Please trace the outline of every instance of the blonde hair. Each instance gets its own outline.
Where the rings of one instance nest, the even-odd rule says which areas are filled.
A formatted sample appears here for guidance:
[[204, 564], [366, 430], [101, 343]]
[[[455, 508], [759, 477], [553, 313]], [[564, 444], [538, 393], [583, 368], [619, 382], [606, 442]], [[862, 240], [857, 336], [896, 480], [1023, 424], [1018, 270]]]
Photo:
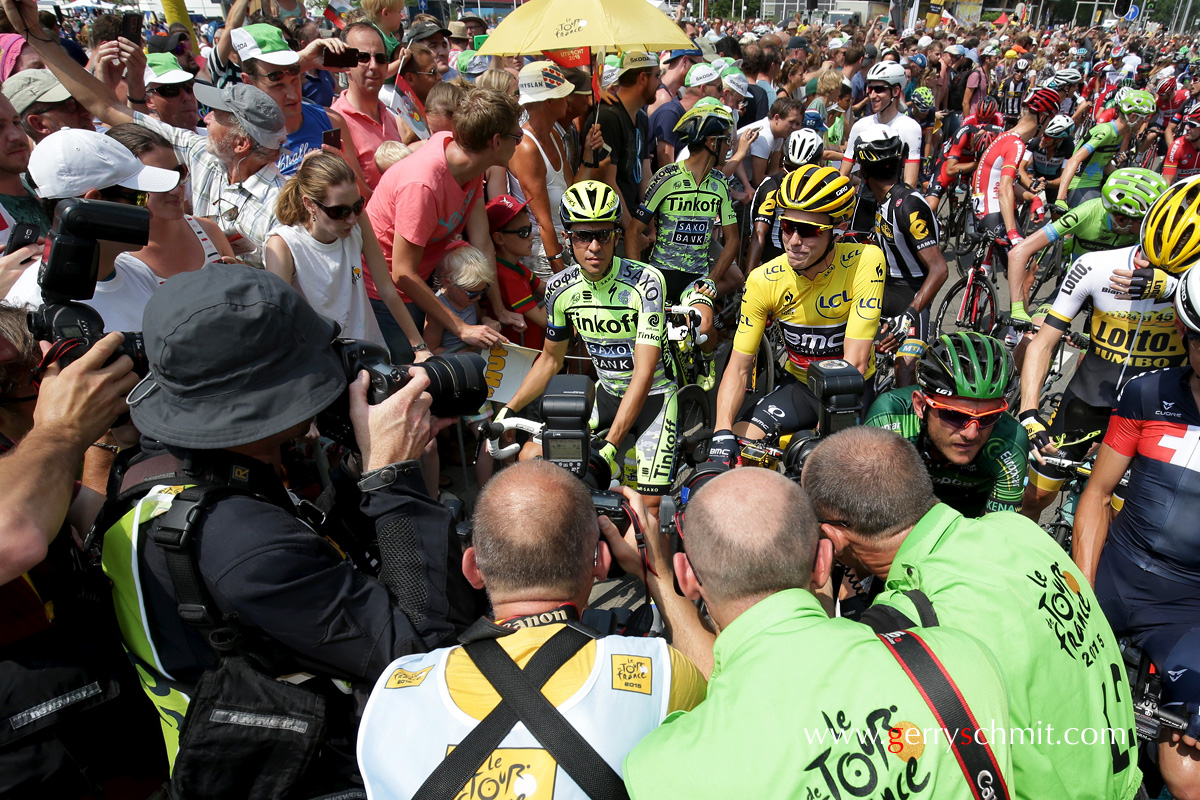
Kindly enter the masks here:
[[317, 202], [323, 201], [329, 188], [347, 183], [356, 183], [357, 179], [346, 161], [338, 156], [323, 152], [319, 152], [305, 158], [296, 172], [286, 183], [280, 192], [275, 209], [279, 222], [284, 225], [302, 225], [310, 216], [303, 203], [304, 196]]
[[406, 145], [399, 141], [389, 140], [381, 143], [377, 148], [374, 154], [374, 159], [377, 169], [382, 173], [401, 160], [412, 154], [412, 150]]
[[515, 80], [510, 72], [495, 67], [487, 69], [477, 77], [474, 83], [475, 88], [497, 91], [504, 94], [511, 94]]
[[460, 104], [454, 118], [454, 140], [461, 148], [471, 153], [479, 153], [486, 149], [494, 136], [508, 135], [518, 124], [520, 110], [515, 97], [492, 90], [475, 88], [469, 91]]
[[495, 282], [496, 278], [495, 268], [489, 263], [482, 251], [475, 247], [464, 243], [453, 247], [447, 251], [436, 270], [435, 283], [441, 288], [452, 284], [465, 290]]
[[367, 18], [371, 20], [377, 20], [382, 12], [386, 10], [397, 10], [403, 8], [403, 0], [361, 0], [360, 6]]
[[828, 69], [820, 73], [817, 80], [816, 94], [823, 96], [839, 90], [842, 83], [842, 75], [840, 70]]

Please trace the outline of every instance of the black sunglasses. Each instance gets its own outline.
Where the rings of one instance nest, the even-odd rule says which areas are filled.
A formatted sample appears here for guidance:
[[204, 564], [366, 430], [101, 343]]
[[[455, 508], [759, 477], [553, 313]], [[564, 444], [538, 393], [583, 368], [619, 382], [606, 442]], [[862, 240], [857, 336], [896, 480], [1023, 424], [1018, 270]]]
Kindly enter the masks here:
[[360, 51], [355, 55], [359, 64], [365, 64], [374, 59], [376, 65], [385, 65], [389, 63], [387, 54], [378, 52], [370, 53], [364, 51]]
[[268, 72], [254, 74], [258, 78], [263, 78], [273, 83], [281, 81], [286, 76], [291, 77], [295, 77], [299, 76], [301, 71], [299, 65], [295, 64], [281, 69]]
[[891, 85], [868, 85], [865, 90], [869, 93], [873, 93], [886, 94], [891, 92]]
[[780, 230], [781, 238], [790, 238], [798, 234], [801, 238], [812, 238], [818, 236], [822, 233], [833, 228], [833, 224], [820, 224], [781, 218], [780, 221]]
[[180, 176], [179, 183], [182, 184], [188, 179], [189, 174], [189, 170], [187, 166], [181, 164], [171, 169], [172, 171], [176, 171]]
[[361, 197], [353, 206], [345, 205], [326, 206], [314, 199], [312, 202], [322, 209], [322, 210], [331, 220], [338, 221], [344, 220], [352, 214], [356, 216], [361, 215], [365, 207], [365, 200]]
[[607, 230], [588, 231], [582, 230], [569, 232], [572, 238], [582, 243], [589, 244], [594, 241], [602, 245], [607, 244], [617, 233], [616, 229], [605, 229]]
[[190, 95], [194, 95], [194, 81], [187, 81], [182, 83], [158, 85], [150, 89], [157, 95], [164, 98], [175, 98], [179, 96], [182, 90]]
[[532, 225], [528, 225], [519, 228], [511, 229], [500, 229], [499, 232], [514, 235], [522, 239], [528, 239], [532, 234]]
[[101, 190], [102, 195], [113, 201], [142, 207], [146, 206], [148, 199], [148, 192], [129, 189], [124, 187], [114, 186]]

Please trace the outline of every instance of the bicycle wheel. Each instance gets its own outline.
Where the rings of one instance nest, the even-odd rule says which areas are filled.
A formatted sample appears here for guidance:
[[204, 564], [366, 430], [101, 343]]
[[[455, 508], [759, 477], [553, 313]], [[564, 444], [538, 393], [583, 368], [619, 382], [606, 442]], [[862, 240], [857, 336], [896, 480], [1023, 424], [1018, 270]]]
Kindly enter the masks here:
[[776, 326], [769, 326], [760, 340], [753, 370], [746, 390], [761, 397], [773, 390], [776, 384], [777, 363], [774, 348], [771, 341], [777, 331]]
[[945, 333], [968, 331], [974, 331], [990, 335], [996, 323], [997, 317], [997, 303], [996, 290], [987, 279], [979, 275], [974, 275], [957, 282], [946, 295], [941, 304], [936, 318], [935, 331], [939, 336]]
[[1031, 315], [1040, 305], [1053, 302], [1061, 278], [1065, 271], [1062, 256], [1062, 241], [1058, 240], [1039, 252], [1031, 264], [1036, 276], [1030, 292], [1030, 301], [1026, 311]]
[[951, 219], [951, 233], [950, 244], [957, 250], [962, 249], [968, 246], [969, 224], [969, 218], [973, 213], [971, 201], [968, 195], [961, 198], [956, 196], [954, 213]]
[[690, 384], [681, 388], [676, 397], [678, 416], [676, 446], [688, 466], [694, 466], [704, 459], [697, 457], [697, 451], [702, 448], [706, 455], [707, 446], [713, 434], [713, 411], [709, 395], [697, 384]]

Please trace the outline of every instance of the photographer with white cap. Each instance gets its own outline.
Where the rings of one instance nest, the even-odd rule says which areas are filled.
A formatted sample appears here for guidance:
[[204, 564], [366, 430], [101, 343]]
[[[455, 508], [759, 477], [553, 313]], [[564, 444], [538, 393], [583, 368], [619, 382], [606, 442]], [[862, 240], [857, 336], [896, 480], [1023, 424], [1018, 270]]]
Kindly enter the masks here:
[[[94, 131], [67, 129], [52, 134], [37, 145], [29, 160], [29, 176], [49, 218], [53, 219], [57, 201], [69, 198], [99, 199], [145, 207], [148, 192], [166, 192], [174, 188], [181, 178], [178, 172], [146, 165], [116, 140]], [[83, 302], [99, 312], [108, 331], [137, 331], [141, 329], [142, 313], [146, 303], [158, 286], [151, 273], [123, 268], [115, 262], [119, 253], [138, 248], [134, 245], [100, 239], [95, 296]], [[38, 269], [31, 267], [24, 272], [5, 298], [11, 304], [37, 308], [43, 301], [41, 288], [38, 284]]]
[[219, 89], [202, 85], [196, 86], [197, 100], [212, 109], [206, 117], [208, 136], [172, 126], [147, 115], [131, 111], [110, 88], [75, 63], [55, 42], [49, 42], [41, 29], [34, 0], [4, 0], [4, 8], [16, 28], [34, 33], [27, 40], [79, 104], [109, 127], [135, 121], [165, 135], [190, 173], [193, 212], [198, 216], [215, 218], [240, 256], [253, 266], [261, 266], [261, 249], [268, 233], [277, 223], [273, 209], [284, 180], [275, 163], [287, 138], [284, 116], [276, 102], [260, 89], [240, 84]]

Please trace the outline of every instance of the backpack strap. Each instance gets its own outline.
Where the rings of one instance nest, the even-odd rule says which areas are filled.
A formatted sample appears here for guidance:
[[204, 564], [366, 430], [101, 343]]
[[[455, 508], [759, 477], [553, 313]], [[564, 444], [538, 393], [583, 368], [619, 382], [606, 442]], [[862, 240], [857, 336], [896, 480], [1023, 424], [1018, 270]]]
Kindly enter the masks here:
[[979, 736], [980, 727], [959, 689], [938, 658], [921, 638], [913, 631], [899, 631], [878, 635], [880, 639], [900, 664], [920, 693], [944, 731], [952, 731], [950, 743], [975, 800], [1008, 800], [1010, 795], [997, 760], [988, 742]]
[[[858, 621], [869, 626], [877, 634], [883, 634], [914, 627], [918, 624], [897, 609], [885, 604], [876, 604], [867, 609]], [[902, 593], [913, 602], [918, 614], [920, 627], [926, 628], [938, 626], [939, 620], [927, 595], [915, 588]]]
[[453, 800], [518, 722], [522, 722], [562, 768], [592, 800], [627, 800], [628, 796], [621, 778], [613, 769], [543, 695], [540, 688], [593, 637], [568, 624], [536, 651], [524, 669], [520, 668], [495, 639], [480, 639], [466, 644], [463, 649], [500, 696], [501, 701], [438, 766], [413, 796], [413, 800]]

